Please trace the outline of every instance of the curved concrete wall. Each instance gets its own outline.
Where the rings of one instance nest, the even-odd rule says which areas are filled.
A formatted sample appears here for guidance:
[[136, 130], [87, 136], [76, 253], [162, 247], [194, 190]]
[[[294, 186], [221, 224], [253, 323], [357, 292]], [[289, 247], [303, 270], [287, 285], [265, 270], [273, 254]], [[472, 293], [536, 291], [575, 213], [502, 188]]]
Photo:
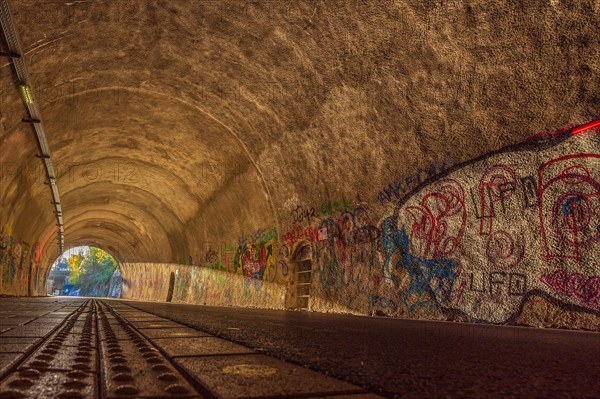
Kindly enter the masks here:
[[[169, 274], [174, 273], [174, 302], [276, 308], [290, 307], [290, 299], [297, 291], [294, 278], [299, 261], [311, 261], [310, 310], [344, 312], [414, 318], [592, 329], [600, 328], [600, 182], [600, 129], [592, 127], [587, 129], [565, 129], [554, 134], [546, 134], [454, 167], [442, 173], [433, 168], [429, 177], [412, 176], [403, 183], [418, 187], [397, 202], [367, 204], [345, 198], [309, 208], [298, 207], [292, 210], [296, 224], [286, 232], [262, 230], [235, 243], [223, 244], [177, 265], [132, 264], [123, 266], [124, 274], [133, 281], [124, 294], [130, 298], [163, 300], [167, 297]], [[132, 283], [142, 276], [138, 286]]]
[[[68, 2], [21, 0], [10, 3], [56, 167], [63, 211], [66, 245], [93, 245], [109, 251], [123, 266], [130, 297], [167, 299], [169, 274], [179, 269], [172, 293], [173, 301], [272, 307], [305, 307], [306, 278], [296, 274], [311, 266], [310, 305], [313, 309], [424, 318], [474, 320], [597, 328], [593, 291], [597, 265], [586, 251], [595, 249], [592, 237], [572, 255], [564, 242], [580, 242], [564, 234], [571, 222], [552, 216], [553, 208], [516, 207], [539, 186], [538, 168], [572, 150], [567, 142], [528, 152], [517, 148], [487, 157], [490, 152], [524, 141], [529, 135], [598, 118], [600, 77], [600, 8], [597, 1], [503, 2], [475, 1], [228, 1]], [[0, 64], [0, 224], [4, 241], [22, 244], [3, 247], [3, 294], [43, 293], [43, 278], [35, 277], [38, 262], [30, 262], [33, 247], [43, 276], [58, 254], [53, 211], [29, 124], [22, 124], [23, 106], [8, 63]], [[586, 202], [572, 197], [564, 214], [580, 215]], [[422, 181], [449, 171], [444, 179], [416, 190]], [[549, 227], [534, 218], [535, 209], [548, 217]], [[558, 161], [543, 169], [544, 176], [562, 163]], [[583, 165], [593, 178], [592, 157]], [[592, 140], [585, 151], [598, 153]], [[559, 257], [545, 248], [560, 248]]]

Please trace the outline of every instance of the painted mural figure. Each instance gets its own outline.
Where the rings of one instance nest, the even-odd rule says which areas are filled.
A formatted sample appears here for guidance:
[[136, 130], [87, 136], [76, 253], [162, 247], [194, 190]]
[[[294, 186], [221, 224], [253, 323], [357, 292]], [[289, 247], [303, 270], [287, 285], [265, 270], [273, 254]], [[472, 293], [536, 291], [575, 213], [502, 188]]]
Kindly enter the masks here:
[[[460, 168], [417, 192], [396, 208], [394, 216], [384, 221], [382, 276], [394, 284], [394, 271], [403, 267], [411, 277], [408, 290], [399, 293], [409, 311], [419, 304], [419, 300], [407, 301], [410, 296], [430, 289], [438, 305], [447, 310], [457, 310], [475, 319], [497, 322], [508, 319], [518, 308], [528, 293], [541, 290], [563, 301], [593, 309], [599, 309], [600, 287], [600, 266], [597, 254], [600, 240], [600, 147], [598, 130], [586, 134], [562, 138], [553, 145], [540, 150], [525, 146], [518, 156], [502, 152]], [[466, 202], [465, 193], [470, 195]]]

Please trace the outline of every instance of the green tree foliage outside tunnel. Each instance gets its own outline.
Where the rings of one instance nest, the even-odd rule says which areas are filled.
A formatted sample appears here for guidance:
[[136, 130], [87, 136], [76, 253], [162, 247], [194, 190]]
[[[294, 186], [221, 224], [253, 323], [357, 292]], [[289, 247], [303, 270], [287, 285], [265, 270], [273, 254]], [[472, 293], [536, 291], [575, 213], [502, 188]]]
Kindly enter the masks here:
[[108, 253], [98, 248], [93, 247], [89, 247], [87, 254], [72, 254], [67, 261], [70, 273], [69, 278], [70, 283], [74, 285], [75, 289], [80, 290], [79, 296], [107, 296], [110, 286], [111, 278], [117, 267], [115, 259]]

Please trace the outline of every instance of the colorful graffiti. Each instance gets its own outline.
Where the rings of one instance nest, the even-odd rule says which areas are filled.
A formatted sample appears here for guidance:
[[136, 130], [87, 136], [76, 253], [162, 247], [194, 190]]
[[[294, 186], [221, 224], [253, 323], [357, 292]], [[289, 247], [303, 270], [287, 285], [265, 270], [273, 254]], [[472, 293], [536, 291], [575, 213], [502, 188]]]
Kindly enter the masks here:
[[271, 284], [264, 281], [259, 292], [246, 287], [245, 278], [237, 273], [231, 273], [213, 268], [191, 265], [184, 263], [179, 264], [131, 263], [120, 264], [123, 279], [122, 290], [123, 298], [165, 301], [168, 294], [170, 276], [172, 272], [175, 277], [175, 284], [172, 302], [189, 303], [223, 306], [258, 306], [266, 308], [277, 307], [276, 304], [283, 303], [285, 292], [285, 286], [280, 284]]
[[550, 274], [542, 274], [541, 281], [556, 292], [564, 296], [576, 298], [576, 300], [586, 304], [591, 307], [600, 310], [600, 276], [591, 276], [587, 277], [577, 272], [571, 273], [559, 269]]
[[[397, 294], [406, 308], [410, 311], [419, 306], [434, 306], [439, 303], [446, 304], [450, 302], [456, 278], [459, 274], [459, 264], [456, 260], [449, 258], [423, 258], [412, 254], [410, 249], [415, 247], [410, 242], [408, 234], [404, 226], [400, 230], [392, 231], [385, 231], [384, 235], [392, 240], [384, 246], [387, 261], [392, 259], [392, 254], [399, 254], [392, 268], [396, 270], [402, 269], [408, 274], [409, 280], [408, 288], [401, 290]], [[390, 229], [391, 222], [385, 222], [386, 229]]]
[[[372, 282], [371, 277], [376, 266], [378, 243], [380, 236], [380, 231], [370, 218], [368, 210], [363, 206], [357, 206], [352, 213], [348, 212], [338, 216], [331, 216], [322, 220], [318, 228], [319, 233], [315, 242], [314, 255], [314, 282], [318, 281], [317, 294], [321, 290], [320, 294], [326, 299], [332, 301], [339, 300], [348, 290], [369, 291]], [[364, 306], [365, 299], [360, 296], [353, 296], [351, 305], [355, 307]]]
[[564, 259], [572, 259], [579, 263], [583, 261], [593, 261], [594, 256], [593, 249], [600, 240], [600, 184], [597, 179], [600, 174], [600, 154], [587, 154], [583, 153], [564, 156], [545, 162], [538, 170], [538, 185], [540, 202], [539, 211], [539, 216], [542, 238], [546, 259], [550, 261], [555, 258]]
[[269, 275], [271, 269], [275, 268], [275, 246], [278, 239], [277, 233], [277, 229], [274, 228], [265, 232], [262, 231], [252, 237], [246, 238], [241, 238], [235, 256], [233, 264], [235, 273], [239, 274], [244, 276], [246, 288], [253, 287], [256, 292], [260, 291], [265, 274]]
[[287, 259], [289, 248], [284, 244], [280, 246], [277, 228], [259, 230], [239, 237], [237, 242], [215, 243], [203, 243], [203, 250], [183, 258], [176, 264], [131, 263], [122, 265], [123, 277], [123, 294], [126, 298], [165, 300], [168, 290], [168, 282], [172, 272], [175, 277], [173, 302], [180, 302], [219, 305], [258, 306], [269, 307], [277, 303], [282, 303], [288, 274]]
[[[379, 312], [390, 315], [425, 313], [414, 317], [444, 318], [446, 314], [462, 314], [467, 319], [500, 323], [513, 317], [530, 292], [542, 292], [567, 304], [580, 306], [592, 312], [598, 310], [598, 243], [600, 239], [600, 176], [599, 133], [597, 127], [586, 134], [570, 135], [574, 130], [562, 129], [561, 134], [542, 138], [490, 154], [448, 170], [431, 168], [428, 185], [421, 185], [411, 195], [405, 190], [395, 196], [402, 201], [386, 209], [367, 211], [367, 205], [355, 206], [352, 212], [315, 219], [307, 226], [295, 224], [282, 237], [289, 248], [301, 241], [311, 243], [314, 255], [314, 273], [311, 291], [316, 297], [313, 310], [327, 310], [336, 304], [367, 313]], [[379, 203], [388, 203], [393, 196], [387, 193]], [[436, 179], [432, 178], [434, 173], [444, 172]], [[414, 185], [424, 180], [415, 178]], [[371, 217], [370, 213], [384, 216]]]
[[597, 254], [600, 241], [600, 129], [562, 129], [559, 134], [539, 136], [525, 143], [491, 153], [447, 170], [446, 163], [418, 171], [415, 175], [376, 194], [380, 207], [344, 199], [323, 204], [320, 209], [298, 206], [290, 212], [290, 226], [279, 233], [275, 227], [239, 237], [237, 242], [204, 244], [203, 250], [172, 269], [177, 274], [174, 300], [195, 303], [247, 305], [284, 308], [285, 285], [291, 282], [295, 261], [311, 261], [310, 297], [312, 310], [350, 310], [361, 313], [436, 319], [459, 316], [463, 320], [503, 323], [514, 319], [531, 295], [542, 295], [570, 310], [600, 315], [600, 258]]
[[448, 167], [451, 161], [444, 161], [440, 163], [435, 162], [430, 164], [426, 167], [418, 170], [414, 173], [401, 180], [394, 181], [380, 191], [378, 197], [380, 205], [383, 205], [390, 202], [400, 200], [423, 182], [427, 180], [443, 173]]
[[[406, 302], [406, 296], [415, 292], [426, 293], [440, 310], [459, 310], [473, 319], [500, 322], [507, 319], [518, 309], [526, 293], [532, 290], [543, 290], [565, 302], [597, 310], [598, 278], [589, 274], [599, 271], [598, 246], [600, 239], [600, 145], [597, 132], [586, 135], [555, 138], [555, 145], [540, 148], [530, 145], [497, 153], [456, 169], [418, 191], [396, 207], [385, 224], [386, 228], [382, 236], [383, 257], [382, 276], [393, 285], [395, 269], [403, 268], [409, 273], [410, 285], [397, 295], [410, 312], [415, 304]], [[421, 271], [424, 275], [415, 275], [415, 271]], [[417, 305], [427, 302], [412, 301]], [[400, 226], [395, 231], [391, 226]]]
[[10, 225], [5, 224], [0, 231], [0, 292], [7, 295], [15, 295], [19, 296], [32, 295], [43, 295], [45, 288], [45, 282], [46, 276], [41, 271], [39, 257], [40, 247], [37, 243], [32, 246], [21, 240], [16, 239]]
[[300, 205], [293, 209], [290, 214], [293, 220], [293, 223], [301, 223], [306, 222], [310, 223], [312, 221], [317, 220], [321, 217], [326, 217], [335, 215], [339, 215], [344, 213], [353, 211], [352, 200], [345, 197], [340, 198], [342, 199], [331, 201], [331, 200], [324, 203], [318, 208], [312, 207], [307, 207]]

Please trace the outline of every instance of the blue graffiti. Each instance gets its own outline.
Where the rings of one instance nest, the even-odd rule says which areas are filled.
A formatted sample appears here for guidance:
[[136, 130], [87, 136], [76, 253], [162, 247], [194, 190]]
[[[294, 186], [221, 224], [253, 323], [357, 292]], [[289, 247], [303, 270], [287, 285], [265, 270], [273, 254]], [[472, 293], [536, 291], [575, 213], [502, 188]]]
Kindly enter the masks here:
[[402, 238], [399, 230], [392, 229], [392, 221], [387, 217], [384, 221], [382, 236], [382, 248], [386, 256], [382, 266], [382, 277], [389, 280], [396, 281], [396, 277], [392, 273], [391, 265], [393, 256], [402, 248]]
[[244, 284], [245, 284], [245, 289], [249, 289], [250, 287], [254, 287], [255, 292], [258, 294], [261, 290], [263, 281], [257, 276], [253, 275], [251, 278], [246, 280]]
[[[382, 276], [396, 282], [396, 277], [392, 275], [392, 258], [397, 252], [400, 256], [399, 260], [395, 263], [394, 268], [402, 268], [408, 273], [410, 280], [409, 286], [405, 293], [400, 292], [399, 296], [403, 296], [403, 303], [410, 312], [418, 306], [426, 306], [431, 303], [426, 299], [420, 299], [422, 295], [429, 293], [431, 297], [437, 301], [444, 302], [449, 301], [453, 286], [457, 275], [458, 261], [454, 259], [423, 259], [410, 253], [410, 240], [404, 226], [399, 230], [393, 229], [391, 220], [389, 218], [384, 221], [384, 230], [382, 236], [382, 244], [386, 257], [383, 265]], [[414, 294], [418, 299], [415, 303], [408, 303]]]
[[566, 200], [562, 207], [562, 211], [563, 215], [567, 216], [571, 216], [573, 213], [574, 209], [574, 205], [581, 202], [582, 198], [578, 196], [574, 196], [576, 197], [571, 197]]
[[427, 168], [421, 168], [415, 173], [406, 177], [404, 180], [396, 181], [391, 183], [380, 191], [378, 196], [380, 204], [382, 205], [395, 199], [400, 200], [404, 195], [408, 193], [427, 179], [434, 177], [445, 172], [447, 168], [451, 163], [451, 161], [444, 161], [440, 163], [432, 162]]

